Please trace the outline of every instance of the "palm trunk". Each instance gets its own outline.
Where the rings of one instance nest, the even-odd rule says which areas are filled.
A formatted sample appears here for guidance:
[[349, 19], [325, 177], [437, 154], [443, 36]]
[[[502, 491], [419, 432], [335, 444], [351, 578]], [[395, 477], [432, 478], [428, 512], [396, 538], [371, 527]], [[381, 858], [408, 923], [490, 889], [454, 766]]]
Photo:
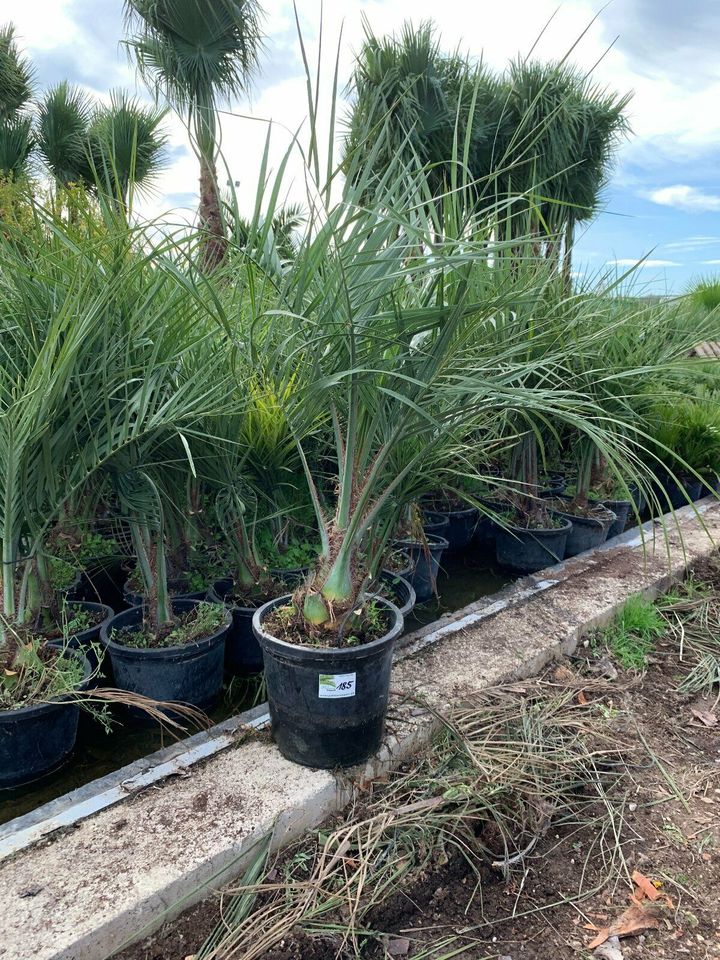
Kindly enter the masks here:
[[200, 176], [200, 192], [199, 215], [200, 227], [203, 233], [203, 250], [202, 259], [204, 271], [209, 272], [220, 266], [225, 257], [228, 244], [220, 203], [215, 165], [212, 161], [202, 158]]

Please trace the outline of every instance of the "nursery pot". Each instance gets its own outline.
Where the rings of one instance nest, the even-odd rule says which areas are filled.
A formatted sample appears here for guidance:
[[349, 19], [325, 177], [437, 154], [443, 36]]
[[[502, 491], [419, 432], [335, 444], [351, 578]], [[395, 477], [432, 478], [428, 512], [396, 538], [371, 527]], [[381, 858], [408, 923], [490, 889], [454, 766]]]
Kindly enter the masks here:
[[616, 518], [614, 522], [610, 525], [607, 538], [610, 539], [620, 534], [624, 531], [627, 524], [632, 507], [632, 503], [627, 500], [603, 500], [601, 504], [615, 514]]
[[382, 569], [379, 575], [376, 587], [381, 596], [384, 596], [396, 605], [403, 617], [407, 617], [412, 611], [416, 602], [416, 594], [414, 588], [405, 575], [390, 570]]
[[[203, 590], [188, 592], [183, 592], [183, 587], [187, 585], [185, 581], [178, 579], [168, 579], [168, 590], [172, 600], [187, 600], [200, 601], [206, 598], [207, 590]], [[145, 603], [145, 599], [144, 595], [130, 591], [124, 588], [123, 591], [124, 600], [129, 607], [141, 606]]]
[[83, 573], [83, 584], [82, 589], [83, 599], [89, 602], [105, 604], [113, 609], [120, 609], [124, 598], [123, 588], [127, 575], [124, 565], [126, 557], [117, 555], [92, 558], [85, 562]]
[[419, 541], [396, 541], [394, 545], [401, 548], [410, 556], [413, 566], [412, 572], [407, 578], [416, 593], [416, 602], [421, 603], [430, 599], [434, 592], [442, 554], [447, 549], [448, 541], [444, 537], [426, 533], [427, 546]]
[[444, 537], [449, 526], [449, 517], [446, 515], [435, 514], [431, 517], [426, 511], [423, 515], [423, 532], [428, 536], [430, 535]]
[[[163, 701], [181, 701], [204, 709], [211, 706], [217, 699], [222, 689], [225, 640], [231, 620], [228, 611], [226, 624], [209, 637], [182, 646], [148, 649], [129, 647], [111, 640], [110, 633], [114, 630], [139, 628], [142, 622], [144, 607], [134, 607], [117, 615], [101, 628], [101, 639], [106, 646], [111, 659], [116, 685], [120, 688]], [[179, 614], [192, 610], [199, 601], [172, 599], [172, 612]]]
[[[77, 601], [68, 603], [70, 607], [94, 613], [102, 617], [94, 626], [68, 637], [66, 644], [70, 648], [81, 650], [88, 661], [93, 672], [97, 670], [100, 663], [96, 649], [93, 649], [93, 644], [98, 644], [102, 627], [107, 626], [115, 615], [113, 609], [103, 604]], [[60, 638], [50, 641], [50, 645], [61, 648], [66, 642]]]
[[[474, 507], [444, 510], [436, 510], [424, 509], [424, 515], [431, 523], [440, 521], [447, 517], [448, 525], [441, 535], [448, 541], [448, 551], [457, 551], [466, 548], [472, 539], [479, 516], [479, 510]], [[426, 522], [424, 528], [427, 533], [428, 527]]]
[[674, 511], [687, 505], [689, 501], [694, 501], [700, 498], [702, 494], [702, 482], [693, 476], [681, 474], [676, 479], [668, 474], [662, 482], [662, 489], [659, 493], [659, 499], [662, 509], [666, 504], [668, 499]]
[[378, 597], [374, 601], [385, 606], [390, 613], [391, 625], [383, 637], [361, 646], [338, 648], [320, 648], [290, 644], [271, 635], [262, 625], [273, 610], [290, 602], [291, 594], [266, 603], [253, 615], [253, 628], [264, 653], [268, 699], [274, 739], [284, 757], [302, 765], [325, 769], [350, 766], [364, 761], [378, 749], [382, 739], [387, 709], [394, 642], [403, 630], [403, 618], [396, 606], [386, 599]]
[[610, 511], [611, 516], [603, 521], [596, 518], [578, 516], [560, 511], [553, 511], [554, 515], [564, 520], [571, 522], [571, 528], [567, 535], [566, 550], [565, 554], [567, 558], [572, 557], [601, 545], [607, 539], [609, 530], [616, 518], [614, 513]]
[[[74, 747], [78, 728], [79, 708], [68, 696], [60, 696], [48, 702], [9, 710], [0, 710], [0, 790], [29, 784], [57, 770], [70, 755]], [[84, 671], [84, 680], [77, 689], [83, 689], [91, 672], [91, 666], [83, 656]], [[63, 656], [82, 656], [79, 651], [69, 650], [63, 652]]]
[[252, 619], [257, 607], [244, 607], [227, 602], [225, 598], [233, 590], [233, 578], [224, 578], [213, 583], [207, 594], [207, 599], [211, 602], [224, 604], [233, 618], [225, 640], [225, 664], [228, 671], [239, 675], [246, 676], [259, 673], [263, 670], [263, 654], [252, 630]]
[[513, 526], [498, 527], [496, 533], [496, 559], [500, 566], [518, 573], [526, 574], [535, 572], [562, 561], [565, 556], [568, 536], [572, 528], [570, 521], [565, 520], [562, 526], [556, 527], [532, 529]]

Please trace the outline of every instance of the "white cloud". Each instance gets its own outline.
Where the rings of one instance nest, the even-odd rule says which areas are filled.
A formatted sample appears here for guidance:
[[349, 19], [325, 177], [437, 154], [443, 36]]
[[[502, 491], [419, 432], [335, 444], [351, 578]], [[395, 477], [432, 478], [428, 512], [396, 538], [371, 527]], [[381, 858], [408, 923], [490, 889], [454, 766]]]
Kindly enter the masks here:
[[709, 246], [720, 245], [720, 236], [691, 236], [680, 240], [663, 244], [664, 249], [689, 250], [697, 250]]
[[684, 264], [676, 261], [661, 259], [647, 259], [641, 260], [630, 258], [623, 258], [607, 261], [606, 265], [611, 266], [626, 267], [649, 268], [665, 268], [680, 267]]
[[720, 259], [712, 259], [708, 260], [702, 261], [703, 265], [720, 265]]
[[720, 210], [720, 196], [704, 192], [698, 188], [683, 184], [679, 184], [650, 191], [647, 195], [648, 199], [657, 204], [672, 207], [689, 212], [706, 212]]

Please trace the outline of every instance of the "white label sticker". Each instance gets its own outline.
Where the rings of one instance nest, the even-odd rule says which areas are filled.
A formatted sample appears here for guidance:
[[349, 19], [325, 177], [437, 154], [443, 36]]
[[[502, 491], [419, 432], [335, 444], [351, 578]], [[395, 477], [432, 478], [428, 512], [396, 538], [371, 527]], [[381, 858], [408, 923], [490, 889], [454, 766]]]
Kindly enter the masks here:
[[319, 675], [319, 698], [339, 698], [354, 697], [356, 692], [356, 673], [347, 673], [349, 674], [327, 675], [323, 674]]

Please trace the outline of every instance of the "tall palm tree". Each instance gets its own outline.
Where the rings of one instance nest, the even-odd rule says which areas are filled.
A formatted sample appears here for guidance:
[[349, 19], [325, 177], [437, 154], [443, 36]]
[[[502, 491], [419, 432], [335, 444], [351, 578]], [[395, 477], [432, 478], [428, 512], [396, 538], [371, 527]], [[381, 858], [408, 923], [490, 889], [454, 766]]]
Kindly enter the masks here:
[[257, 0], [125, 0], [126, 21], [131, 35], [126, 42], [134, 54], [141, 75], [156, 93], [161, 93], [187, 120], [200, 161], [200, 189], [199, 222], [205, 234], [203, 261], [206, 269], [212, 269], [224, 259], [227, 245], [216, 167], [220, 138], [217, 111], [220, 104], [246, 91], [252, 73], [257, 66], [261, 43], [259, 23], [261, 10]]
[[503, 110], [511, 134], [504, 146], [505, 162], [511, 158], [507, 173], [500, 173], [501, 190], [513, 201], [509, 228], [520, 236], [532, 234], [557, 256], [562, 236], [565, 241], [565, 271], [569, 271], [569, 261], [575, 223], [594, 217], [618, 141], [628, 130], [625, 113], [630, 97], [601, 89], [577, 68], [565, 63], [530, 61], [519, 59], [510, 64], [504, 83]]
[[31, 121], [25, 112], [33, 94], [33, 73], [29, 62], [21, 54], [16, 43], [14, 26], [10, 24], [0, 27], [0, 176], [17, 179], [26, 173], [28, 160], [34, 145]]
[[13, 118], [25, 108], [31, 99], [33, 91], [33, 72], [29, 61], [20, 53], [15, 38], [15, 28], [11, 23], [0, 28], [0, 119], [8, 120]]
[[81, 184], [89, 186], [93, 183], [93, 172], [88, 150], [88, 140], [93, 106], [88, 94], [64, 81], [48, 89], [38, 104], [37, 128], [37, 143], [41, 154], [57, 182], [66, 187], [71, 184]]
[[131, 202], [132, 187], [147, 189], [159, 173], [164, 161], [164, 149], [168, 138], [161, 127], [166, 111], [161, 109], [145, 107], [124, 91], [112, 91], [110, 105], [97, 110], [90, 125], [89, 138], [93, 167], [101, 190], [114, 199], [126, 212]]
[[0, 177], [10, 177], [15, 180], [22, 178], [27, 172], [29, 158], [34, 146], [32, 124], [29, 117], [19, 116], [11, 119], [0, 119]]

